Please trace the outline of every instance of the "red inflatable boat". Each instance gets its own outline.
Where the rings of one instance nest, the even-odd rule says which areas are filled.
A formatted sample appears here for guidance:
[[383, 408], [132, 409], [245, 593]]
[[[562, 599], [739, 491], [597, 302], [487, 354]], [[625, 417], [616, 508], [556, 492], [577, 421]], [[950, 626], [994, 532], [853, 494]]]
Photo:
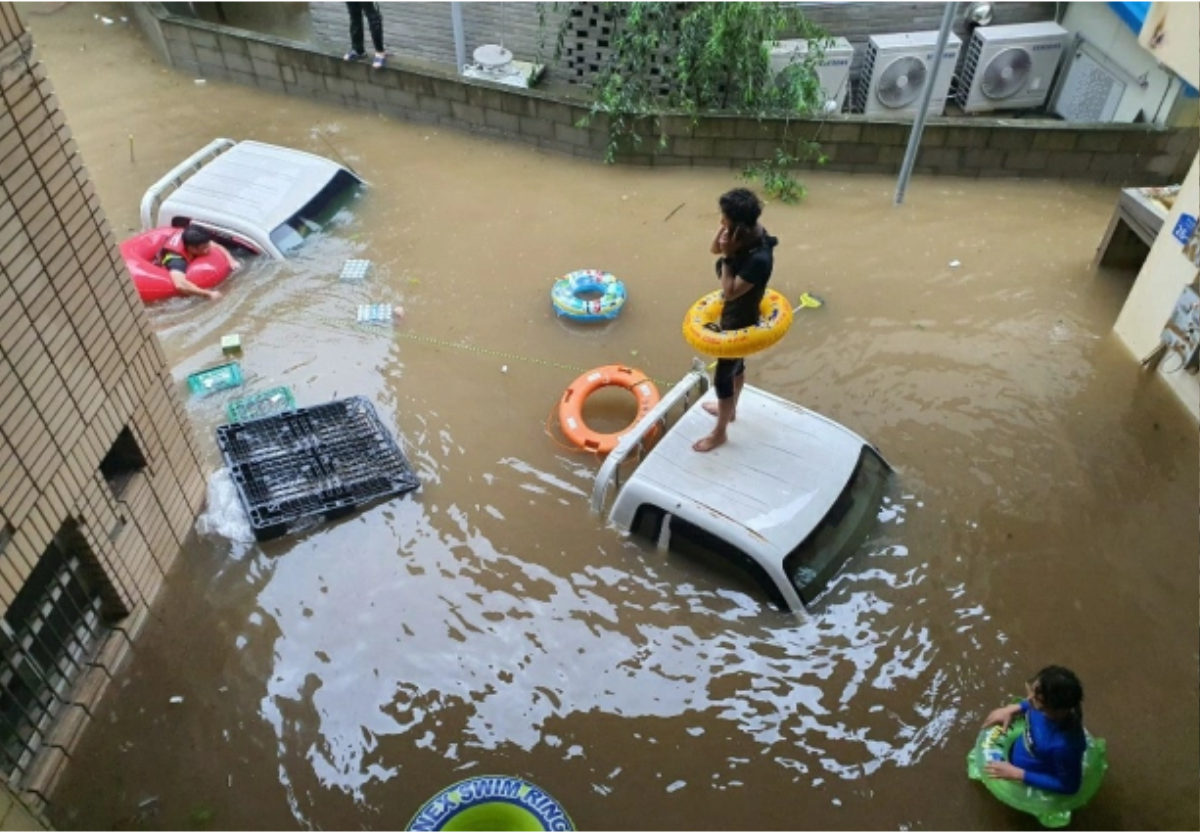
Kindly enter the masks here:
[[[144, 303], [168, 299], [179, 294], [166, 269], [154, 262], [157, 257], [173, 236], [182, 234], [182, 229], [166, 227], [148, 230], [121, 243], [120, 250], [138, 292]], [[210, 290], [222, 283], [230, 275], [231, 269], [225, 255], [214, 248], [208, 253], [192, 261], [187, 270], [187, 279], [202, 289]], [[170, 246], [174, 250], [182, 247], [178, 240]]]

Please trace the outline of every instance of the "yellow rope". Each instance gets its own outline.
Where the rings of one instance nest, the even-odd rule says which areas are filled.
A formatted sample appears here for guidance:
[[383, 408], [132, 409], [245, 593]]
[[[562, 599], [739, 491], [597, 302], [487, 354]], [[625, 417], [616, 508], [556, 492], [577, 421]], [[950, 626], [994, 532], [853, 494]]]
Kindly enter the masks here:
[[600, 462], [604, 456], [597, 451], [579, 447], [564, 443], [557, 437], [553, 431], [551, 426], [553, 418], [559, 407], [559, 403], [557, 401], [549, 412], [544, 427], [544, 432], [557, 446], [563, 450], [574, 453], [585, 453], [590, 455]]
[[[404, 331], [386, 325], [372, 324], [360, 324], [356, 321], [349, 321], [318, 316], [315, 320], [343, 329], [350, 329], [375, 335], [390, 335], [403, 339], [435, 346], [457, 349], [491, 357], [504, 359], [511, 362], [521, 362], [567, 370], [579, 374], [587, 372], [589, 368], [472, 345]], [[676, 383], [652, 378], [654, 384], [669, 388]]]

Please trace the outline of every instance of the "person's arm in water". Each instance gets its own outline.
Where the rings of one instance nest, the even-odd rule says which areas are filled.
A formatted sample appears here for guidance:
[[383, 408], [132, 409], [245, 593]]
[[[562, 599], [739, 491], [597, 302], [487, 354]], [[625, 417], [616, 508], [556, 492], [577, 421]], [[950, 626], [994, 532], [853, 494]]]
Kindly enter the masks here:
[[163, 264], [176, 288], [181, 294], [198, 296], [213, 300], [219, 299], [222, 295], [214, 290], [206, 290], [192, 283], [186, 276], [186, 261], [179, 257], [168, 257]]
[[234, 257], [229, 251], [229, 250], [219, 243], [213, 240], [210, 244], [211, 248], [218, 250], [224, 255], [232, 271], [238, 270], [241, 266], [241, 262]]

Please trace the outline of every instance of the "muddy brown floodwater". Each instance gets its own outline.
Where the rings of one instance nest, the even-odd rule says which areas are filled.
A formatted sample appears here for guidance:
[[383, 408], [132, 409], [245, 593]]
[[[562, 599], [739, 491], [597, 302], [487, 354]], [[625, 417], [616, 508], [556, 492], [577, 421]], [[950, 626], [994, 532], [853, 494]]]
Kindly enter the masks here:
[[[148, 311], [178, 380], [219, 358], [219, 335], [240, 332], [251, 388], [289, 384], [302, 405], [359, 393], [373, 400], [420, 472], [422, 490], [334, 523], [260, 547], [218, 503], [178, 563], [129, 664], [108, 692], [53, 797], [51, 816], [60, 828], [401, 828], [428, 795], [474, 772], [525, 775], [560, 799], [581, 828], [1034, 828], [964, 777], [964, 759], [983, 717], [1044, 663], [1068, 663], [1085, 681], [1087, 726], [1108, 741], [1112, 766], [1102, 792], [1077, 818], [1085, 828], [1197, 828], [1197, 427], [1158, 380], [1144, 377], [1110, 329], [1133, 275], [1088, 269], [1117, 191], [1084, 184], [916, 178], [903, 208], [892, 206], [893, 179], [812, 173], [802, 207], [768, 206], [764, 222], [781, 240], [773, 284], [794, 299], [805, 289], [824, 296], [825, 308], [801, 311], [789, 337], [750, 365], [750, 382], [833, 417], [877, 443], [898, 470], [883, 523], [802, 624], [730, 578], [590, 521], [586, 499], [597, 463], [559, 448], [542, 429], [553, 404], [581, 368], [626, 361], [669, 383], [685, 373], [692, 355], [678, 332], [684, 309], [713, 283], [708, 247], [720, 192], [738, 183], [731, 171], [614, 168], [214, 82], [203, 85], [161, 66], [115, 5], [72, 5], [50, 14], [22, 7], [115, 229], [133, 231], [142, 189], [213, 136], [257, 139], [344, 158], [371, 182], [351, 217], [284, 264], [257, 263], [231, 280], [221, 302], [172, 301]], [[631, 299], [620, 319], [598, 327], [571, 326], [551, 316], [547, 289], [558, 274], [598, 266], [625, 279]], [[375, 334], [349, 325], [358, 302], [403, 304], [403, 325]], [[214, 439], [224, 400], [187, 404], [212, 470], [221, 467]], [[377, 268], [364, 286], [335, 280], [345, 257], [369, 257]], [[618, 396], [599, 402], [589, 417], [615, 424], [632, 413]]]

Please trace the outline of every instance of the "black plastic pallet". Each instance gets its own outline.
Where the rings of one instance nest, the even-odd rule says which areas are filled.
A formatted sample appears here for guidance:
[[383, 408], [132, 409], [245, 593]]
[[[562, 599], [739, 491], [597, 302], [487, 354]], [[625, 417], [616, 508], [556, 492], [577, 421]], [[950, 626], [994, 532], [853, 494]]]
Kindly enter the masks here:
[[334, 520], [369, 502], [406, 493], [419, 487], [420, 483], [396, 441], [380, 421], [372, 404], [360, 396], [216, 428], [217, 441], [257, 540], [264, 541], [284, 535], [299, 525]]

